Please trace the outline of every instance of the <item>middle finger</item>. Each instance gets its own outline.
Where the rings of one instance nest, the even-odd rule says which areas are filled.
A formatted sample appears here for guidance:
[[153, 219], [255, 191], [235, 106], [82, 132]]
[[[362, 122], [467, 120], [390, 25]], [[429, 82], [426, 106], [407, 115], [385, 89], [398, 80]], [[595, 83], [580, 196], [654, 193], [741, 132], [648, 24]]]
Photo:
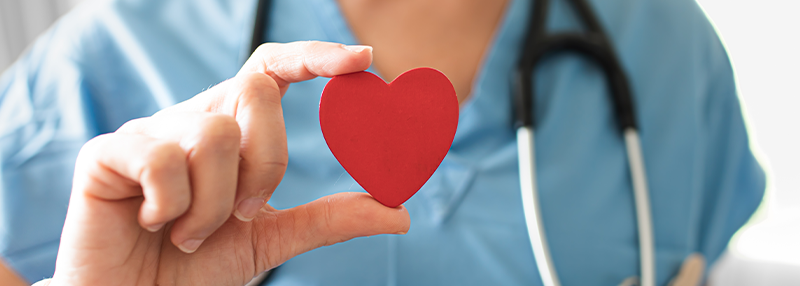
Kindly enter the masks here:
[[171, 233], [171, 241], [184, 252], [190, 253], [195, 251], [201, 243], [228, 219], [233, 209], [237, 186], [239, 160], [240, 130], [236, 121], [231, 116], [209, 113], [193, 112], [165, 114], [131, 121], [120, 128], [117, 132], [143, 134], [151, 137], [178, 142], [187, 154], [186, 158], [189, 171], [192, 194], [191, 204], [187, 212], [176, 220]]

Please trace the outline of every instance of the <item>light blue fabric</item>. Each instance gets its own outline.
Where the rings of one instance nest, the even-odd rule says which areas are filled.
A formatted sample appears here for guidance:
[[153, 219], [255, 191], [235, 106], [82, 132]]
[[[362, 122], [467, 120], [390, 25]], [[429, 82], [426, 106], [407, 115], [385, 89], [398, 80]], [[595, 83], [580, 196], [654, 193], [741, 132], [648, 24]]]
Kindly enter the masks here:
[[[66, 211], [74, 161], [80, 146], [92, 136], [113, 131], [127, 120], [148, 115], [191, 96], [235, 74], [248, 52], [255, 1], [193, 0], [118, 0], [86, 3], [57, 22], [0, 80], [0, 257], [31, 282], [52, 275], [60, 233]], [[720, 255], [732, 234], [747, 220], [762, 198], [765, 176], [751, 154], [729, 60], [714, 30], [693, 0], [592, 0], [592, 4], [609, 33], [632, 83], [649, 179], [656, 237], [658, 284], [664, 285], [689, 253], [701, 252], [712, 262]], [[519, 190], [515, 133], [512, 128], [510, 77], [520, 52], [529, 1], [515, 0], [509, 7], [476, 79], [470, 100], [462, 107], [457, 135], [447, 158], [427, 184], [406, 205], [413, 221], [408, 235], [361, 238], [306, 253], [289, 261], [275, 271], [269, 285], [536, 285], [540, 283], [526, 233]], [[614, 285], [639, 272], [633, 199], [622, 138], [615, 125], [603, 75], [597, 66], [578, 56], [566, 54], [549, 57], [537, 68], [536, 152], [543, 216], [555, 263], [564, 285]], [[289, 170], [270, 203], [279, 208], [292, 207], [332, 193], [360, 188], [331, 155], [320, 132], [317, 105], [326, 78], [292, 85], [283, 100], [290, 155]], [[270, 41], [320, 40], [358, 44], [333, 0], [277, 0], [267, 33]], [[552, 30], [581, 29], [571, 9], [561, 1], [554, 1], [549, 24]]]

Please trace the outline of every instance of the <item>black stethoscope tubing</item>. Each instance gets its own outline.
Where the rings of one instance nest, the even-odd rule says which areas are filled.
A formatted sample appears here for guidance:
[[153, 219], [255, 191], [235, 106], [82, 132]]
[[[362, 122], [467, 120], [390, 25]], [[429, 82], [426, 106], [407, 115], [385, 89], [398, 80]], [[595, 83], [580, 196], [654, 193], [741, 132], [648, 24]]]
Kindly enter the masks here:
[[254, 20], [250, 45], [250, 54], [254, 53], [261, 44], [266, 42], [265, 37], [265, 32], [270, 20], [271, 14], [272, 0], [259, 0], [256, 9], [256, 14]]
[[545, 233], [536, 184], [535, 149], [534, 151], [535, 103], [536, 89], [534, 83], [535, 66], [546, 56], [568, 51], [580, 54], [594, 61], [603, 69], [610, 91], [610, 95], [620, 132], [624, 139], [629, 162], [635, 202], [640, 253], [640, 285], [650, 286], [655, 284], [655, 256], [653, 230], [646, 174], [632, 96], [629, 82], [611, 43], [589, 4], [583, 0], [567, 0], [577, 14], [587, 32], [580, 33], [576, 32], [547, 33], [547, 24], [550, 0], [537, 0], [531, 7], [527, 33], [522, 52], [513, 81], [514, 102], [516, 117], [514, 124], [517, 131], [517, 138], [520, 168], [520, 180], [524, 211], [529, 235], [537, 266], [544, 285], [549, 286], [561, 285], [550, 254]]
[[587, 31], [586, 33], [567, 32], [549, 35], [546, 30], [546, 25], [548, 18], [549, 0], [535, 1], [535, 5], [531, 5], [532, 10], [522, 56], [518, 63], [516, 76], [515, 101], [517, 117], [514, 127], [527, 126], [534, 126], [535, 95], [536, 95], [533, 77], [535, 66], [546, 56], [560, 52], [571, 51], [580, 53], [597, 62], [604, 69], [611, 92], [611, 98], [617, 119], [621, 129], [630, 128], [636, 128], [636, 122], [632, 99], [627, 78], [606, 35], [588, 3], [582, 0], [568, 0], [577, 12]]

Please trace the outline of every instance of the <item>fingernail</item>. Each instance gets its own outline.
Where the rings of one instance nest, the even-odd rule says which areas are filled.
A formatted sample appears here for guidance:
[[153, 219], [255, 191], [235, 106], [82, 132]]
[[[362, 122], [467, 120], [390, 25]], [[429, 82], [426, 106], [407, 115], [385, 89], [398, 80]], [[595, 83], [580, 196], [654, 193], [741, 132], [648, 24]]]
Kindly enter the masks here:
[[162, 223], [154, 225], [147, 227], [144, 228], [150, 232], [155, 232], [161, 229], [165, 224], [166, 223]]
[[188, 239], [178, 246], [178, 248], [182, 251], [186, 253], [194, 253], [199, 247], [202, 244], [203, 240], [199, 239]]
[[264, 198], [249, 198], [240, 202], [237, 209], [234, 214], [239, 220], [247, 222], [253, 220], [265, 203]]
[[365, 50], [369, 50], [371, 52], [373, 48], [371, 46], [363, 45], [344, 45], [343, 48], [350, 51], [355, 53], [359, 53]]
[[406, 231], [403, 231], [395, 233], [397, 235], [404, 235], [408, 233]]

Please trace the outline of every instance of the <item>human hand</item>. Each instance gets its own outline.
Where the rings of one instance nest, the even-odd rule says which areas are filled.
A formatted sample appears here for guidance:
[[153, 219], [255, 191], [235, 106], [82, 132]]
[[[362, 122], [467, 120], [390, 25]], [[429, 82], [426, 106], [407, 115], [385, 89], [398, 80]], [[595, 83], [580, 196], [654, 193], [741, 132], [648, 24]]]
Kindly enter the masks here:
[[62, 234], [55, 274], [49, 285], [243, 285], [258, 273], [270, 269], [303, 252], [362, 236], [406, 233], [411, 221], [405, 208], [387, 208], [365, 193], [342, 193], [324, 197], [310, 203], [286, 210], [276, 210], [266, 203], [283, 176], [288, 160], [281, 100], [290, 83], [364, 70], [371, 64], [371, 49], [319, 42], [296, 42], [287, 44], [264, 44], [252, 55], [237, 76], [175, 106], [165, 109], [150, 117], [130, 121], [114, 133], [99, 136], [86, 143], [78, 156], [68, 214]]

